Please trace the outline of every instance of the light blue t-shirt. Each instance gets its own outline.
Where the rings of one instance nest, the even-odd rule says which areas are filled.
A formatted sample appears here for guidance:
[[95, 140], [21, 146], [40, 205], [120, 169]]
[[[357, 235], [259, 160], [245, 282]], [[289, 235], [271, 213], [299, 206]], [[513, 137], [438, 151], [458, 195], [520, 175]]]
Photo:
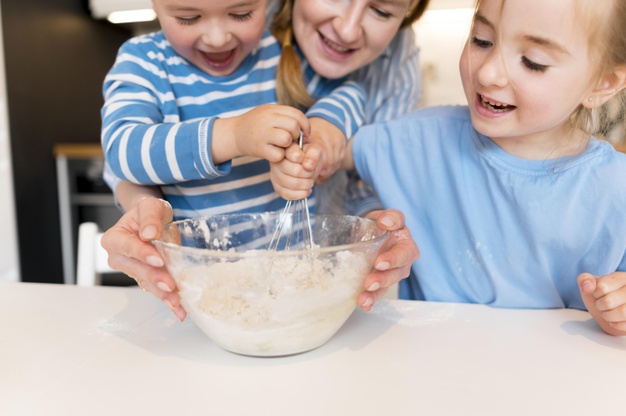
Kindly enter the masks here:
[[626, 270], [624, 256], [626, 249], [626, 217], [623, 213], [626, 202], [626, 156], [614, 150], [610, 143], [592, 139], [584, 152], [576, 157], [537, 161], [521, 159], [508, 154], [492, 141], [474, 130], [466, 106], [427, 108], [391, 122], [363, 127], [355, 136], [353, 150], [357, 170], [364, 180], [373, 185], [386, 208], [397, 208], [405, 214], [407, 224], [422, 256], [413, 264], [411, 277], [400, 283], [401, 298], [486, 304], [499, 307], [540, 308], [570, 308], [585, 309], [577, 284], [577, 276], [584, 271], [599, 275]]

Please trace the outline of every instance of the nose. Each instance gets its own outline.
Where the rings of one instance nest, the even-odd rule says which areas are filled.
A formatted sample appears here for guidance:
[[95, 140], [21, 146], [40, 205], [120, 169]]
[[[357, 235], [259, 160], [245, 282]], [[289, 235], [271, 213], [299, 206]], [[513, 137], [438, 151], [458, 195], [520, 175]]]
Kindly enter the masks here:
[[347, 44], [354, 43], [362, 37], [363, 31], [362, 25], [364, 14], [364, 8], [355, 2], [350, 2], [352, 4], [340, 12], [333, 20], [333, 28], [339, 38], [339, 40]]
[[488, 86], [504, 87], [508, 84], [509, 80], [508, 72], [504, 60], [502, 52], [497, 48], [493, 48], [487, 55], [477, 70], [477, 77], [481, 85]]
[[232, 35], [227, 27], [217, 22], [212, 21], [204, 25], [201, 40], [204, 44], [213, 48], [218, 48], [222, 47], [230, 42]]

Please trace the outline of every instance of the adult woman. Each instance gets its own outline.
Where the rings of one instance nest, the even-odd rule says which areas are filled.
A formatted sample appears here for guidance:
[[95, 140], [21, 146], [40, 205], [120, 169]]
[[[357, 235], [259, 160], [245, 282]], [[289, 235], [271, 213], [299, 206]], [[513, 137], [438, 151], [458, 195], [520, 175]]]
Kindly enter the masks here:
[[[418, 54], [410, 28], [398, 32], [401, 27], [408, 26], [420, 16], [428, 4], [428, 0], [403, 0], [392, 2], [381, 2], [369, 0], [322, 1], [316, 0], [283, 0], [278, 16], [289, 21], [289, 15], [293, 18], [294, 40], [311, 65], [303, 63], [304, 71], [315, 71], [320, 76], [336, 79], [350, 74], [361, 82], [369, 93], [366, 123], [392, 118], [416, 107], [419, 99], [419, 77]], [[106, 233], [102, 241], [109, 254], [110, 265], [136, 279], [140, 285], [164, 301], [181, 321], [186, 315], [175, 289], [175, 283], [163, 267], [162, 260], [149, 242], [160, 234], [161, 225], [172, 218], [171, 208], [161, 200], [157, 189], [141, 187], [125, 182], [114, 187], [119, 202], [127, 211], [120, 221]], [[399, 212], [391, 210], [372, 215], [382, 228], [394, 230], [393, 248], [377, 258], [376, 272], [369, 275], [366, 281], [367, 291], [360, 295], [358, 302], [363, 309], [369, 310], [375, 301], [381, 297], [389, 286], [407, 276], [411, 264], [418, 256], [417, 248], [404, 224], [404, 218]], [[327, 176], [334, 168], [329, 167]]]

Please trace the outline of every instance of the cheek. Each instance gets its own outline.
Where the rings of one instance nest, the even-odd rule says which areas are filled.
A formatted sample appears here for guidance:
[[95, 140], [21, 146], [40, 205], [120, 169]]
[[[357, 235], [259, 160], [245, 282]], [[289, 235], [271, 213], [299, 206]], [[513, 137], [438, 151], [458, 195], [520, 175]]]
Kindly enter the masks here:
[[292, 16], [292, 27], [295, 32], [305, 32], [311, 28], [315, 23], [318, 20], [323, 16], [322, 12], [316, 8], [314, 2], [307, 0], [299, 0], [293, 5]]
[[239, 39], [245, 45], [244, 47], [246, 51], [251, 51], [255, 49], [258, 45], [262, 38], [264, 27], [263, 23], [262, 25], [258, 25], [251, 27], [247, 30], [240, 33]]
[[463, 87], [466, 93], [467, 94], [470, 83], [471, 78], [470, 73], [470, 64], [467, 44], [463, 50], [459, 62], [459, 72], [461, 79]]
[[357, 69], [370, 63], [380, 56], [384, 52], [398, 32], [399, 26], [391, 26], [386, 28], [378, 26], [374, 24], [365, 24], [366, 30], [366, 35], [367, 43], [363, 46], [365, 46], [358, 55], [359, 62], [353, 62], [357, 67], [353, 69]]

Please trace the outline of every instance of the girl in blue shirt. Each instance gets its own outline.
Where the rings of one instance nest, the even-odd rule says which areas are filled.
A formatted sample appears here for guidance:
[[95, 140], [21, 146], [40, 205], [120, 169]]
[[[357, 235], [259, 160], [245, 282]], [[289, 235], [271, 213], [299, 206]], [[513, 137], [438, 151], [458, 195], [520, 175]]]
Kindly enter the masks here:
[[[626, 112], [626, 5], [623, 1], [587, 2], [572, 0], [478, 0], [471, 34], [460, 59], [460, 71], [468, 106], [431, 108], [415, 112], [397, 120], [365, 127], [350, 142], [343, 168], [356, 168], [362, 178], [373, 185], [386, 207], [395, 207], [407, 215], [406, 223], [420, 246], [421, 258], [412, 265], [412, 277], [401, 282], [400, 295], [405, 299], [481, 303], [499, 307], [587, 309], [607, 334], [626, 335], [626, 240], [626, 216], [620, 214], [626, 204], [626, 157], [605, 141], [594, 137], [603, 133], [611, 106]], [[297, 199], [311, 185], [303, 178], [301, 189], [289, 182], [292, 189], [282, 196]], [[297, 161], [303, 154], [294, 146], [287, 151], [288, 160]], [[302, 167], [284, 160], [286, 172], [291, 164], [297, 174]]]

